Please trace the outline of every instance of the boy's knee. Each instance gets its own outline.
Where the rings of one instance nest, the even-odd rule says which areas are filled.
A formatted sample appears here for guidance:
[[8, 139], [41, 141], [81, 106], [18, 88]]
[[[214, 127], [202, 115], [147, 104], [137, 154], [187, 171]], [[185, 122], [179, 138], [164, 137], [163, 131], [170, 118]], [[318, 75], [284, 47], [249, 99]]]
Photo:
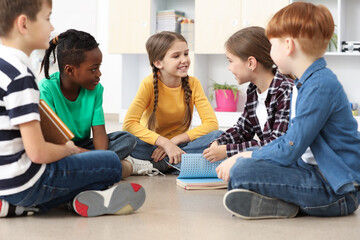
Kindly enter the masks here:
[[109, 167], [111, 167], [115, 169], [120, 169], [121, 172], [121, 165], [120, 160], [118, 156], [115, 152], [107, 150], [103, 150], [105, 151], [102, 151], [103, 157], [102, 155], [103, 163], [104, 164], [109, 165]]
[[236, 162], [232, 168], [231, 167], [230, 174], [229, 187], [230, 189], [237, 188], [243, 183], [252, 182], [261, 171], [259, 170], [265, 167], [261, 164], [265, 161], [259, 160], [261, 161], [249, 158], [238, 158]]

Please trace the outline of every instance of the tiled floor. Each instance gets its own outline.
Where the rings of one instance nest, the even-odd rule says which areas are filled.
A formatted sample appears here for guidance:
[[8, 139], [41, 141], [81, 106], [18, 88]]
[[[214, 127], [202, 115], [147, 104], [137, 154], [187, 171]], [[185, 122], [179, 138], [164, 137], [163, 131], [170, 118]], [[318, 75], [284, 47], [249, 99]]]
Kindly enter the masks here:
[[[133, 214], [124, 216], [104, 216], [92, 218], [83, 218], [63, 208], [57, 208], [44, 215], [36, 215], [29, 217], [0, 219], [0, 240], [24, 239], [29, 240], [40, 240], [44, 239], [59, 240], [68, 239], [85, 240], [100, 239], [104, 240], [137, 239], [212, 239], [220, 240], [225, 239], [244, 239], [248, 240], [257, 239], [314, 239], [318, 240], [327, 239], [359, 239], [360, 231], [360, 211], [350, 216], [335, 218], [319, 218], [304, 216], [286, 220], [244, 220], [234, 217], [223, 208], [222, 201], [225, 190], [202, 190], [186, 191], [176, 185], [176, 176], [168, 175], [151, 177], [145, 176], [132, 176], [126, 179], [127, 182], [137, 182], [145, 188], [147, 196], [145, 203], [138, 211]], [[121, 128], [116, 121], [106, 125], [109, 132]]]

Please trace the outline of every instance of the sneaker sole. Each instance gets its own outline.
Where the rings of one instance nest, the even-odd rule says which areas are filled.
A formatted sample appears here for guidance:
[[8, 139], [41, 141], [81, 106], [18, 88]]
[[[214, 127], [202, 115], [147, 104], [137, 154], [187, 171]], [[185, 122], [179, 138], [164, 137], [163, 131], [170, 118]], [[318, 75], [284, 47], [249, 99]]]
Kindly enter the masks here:
[[[248, 190], [242, 189], [234, 189], [229, 191], [224, 195], [223, 202], [224, 207], [230, 212], [236, 216], [241, 218], [250, 220], [253, 219], [284, 218], [292, 218], [296, 216], [299, 210], [299, 207], [293, 204], [285, 202], [281, 200], [264, 196], [254, 192]], [[262, 212], [258, 211], [261, 210]]]
[[76, 213], [82, 216], [87, 217], [91, 217], [110, 214], [116, 214], [120, 215], [129, 214], [138, 209], [142, 206], [145, 200], [146, 196], [145, 191], [143, 187], [137, 184], [133, 183], [123, 183], [103, 191], [86, 191], [81, 193], [76, 196], [73, 202], [73, 207]]

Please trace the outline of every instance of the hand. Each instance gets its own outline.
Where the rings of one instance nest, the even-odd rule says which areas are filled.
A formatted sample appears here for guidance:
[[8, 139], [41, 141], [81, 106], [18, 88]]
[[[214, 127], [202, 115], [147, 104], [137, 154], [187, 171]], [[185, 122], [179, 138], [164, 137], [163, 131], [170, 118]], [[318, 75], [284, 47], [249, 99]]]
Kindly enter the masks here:
[[65, 145], [69, 152], [69, 155], [73, 155], [79, 153], [80, 153], [80, 151], [79, 147], [76, 146], [73, 141], [69, 141], [65, 143]]
[[210, 146], [211, 147], [219, 146], [219, 144], [216, 140], [212, 142]]
[[91, 150], [80, 147], [78, 147], [79, 151], [79, 153], [82, 153], [91, 151]]
[[231, 157], [222, 162], [216, 169], [217, 174], [218, 178], [222, 179], [227, 182], [229, 181], [230, 175], [230, 170], [235, 163], [237, 158], [235, 154], [234, 156]]
[[176, 145], [169, 141], [169, 144], [166, 144], [166, 146], [164, 146], [164, 149], [169, 159], [169, 163], [171, 164], [175, 164], [175, 165], [181, 162], [181, 155], [185, 153], [183, 150]]
[[218, 178], [222, 179], [227, 182], [229, 181], [230, 175], [230, 170], [233, 166], [238, 158], [240, 157], [247, 158], [251, 158], [252, 154], [252, 152], [250, 151], [248, 152], [244, 152], [234, 155], [223, 162], [216, 168], [216, 173], [217, 171]]
[[164, 137], [160, 136], [159, 136], [155, 143], [155, 145], [156, 145], [163, 148], [167, 155], [169, 159], [169, 163], [172, 164], [177, 164], [181, 162], [181, 155], [185, 153], [185, 152], [170, 140]]
[[156, 148], [153, 152], [151, 156], [151, 159], [152, 157], [154, 162], [158, 162], [162, 160], [163, 160], [163, 159], [166, 155], [166, 154], [165, 150], [161, 147], [157, 147], [159, 148]]
[[203, 151], [203, 154], [206, 159], [211, 162], [219, 161], [225, 159], [227, 156], [226, 149], [226, 145], [220, 145], [220, 147], [217, 143], [215, 144], [214, 145], [215, 141], [211, 146]]

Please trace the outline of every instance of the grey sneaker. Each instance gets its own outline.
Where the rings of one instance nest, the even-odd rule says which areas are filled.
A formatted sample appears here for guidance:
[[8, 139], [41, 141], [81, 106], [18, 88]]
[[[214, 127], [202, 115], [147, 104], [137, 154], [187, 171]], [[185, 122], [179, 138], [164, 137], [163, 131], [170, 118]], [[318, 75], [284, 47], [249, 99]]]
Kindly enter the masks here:
[[291, 218], [296, 216], [298, 212], [299, 207], [295, 205], [278, 199], [272, 198], [267, 197], [251, 191], [244, 189], [234, 189], [227, 192], [223, 199], [223, 203], [226, 209], [234, 215], [244, 219], [255, 219], [278, 218]]
[[154, 176], [159, 174], [161, 175], [165, 175], [157, 169], [153, 167], [153, 165], [150, 161], [146, 160], [137, 159], [130, 156], [129, 156], [124, 159], [128, 161], [132, 164], [133, 170], [132, 175], [143, 175]]
[[86, 191], [82, 192], [75, 197], [73, 201], [73, 208], [75, 212], [82, 216], [87, 217], [91, 217], [109, 214], [115, 214], [122, 215], [131, 213], [136, 210], [142, 206], [144, 202], [146, 197], [144, 188], [140, 185], [135, 183], [123, 183], [114, 186], [106, 190], [100, 191]]

